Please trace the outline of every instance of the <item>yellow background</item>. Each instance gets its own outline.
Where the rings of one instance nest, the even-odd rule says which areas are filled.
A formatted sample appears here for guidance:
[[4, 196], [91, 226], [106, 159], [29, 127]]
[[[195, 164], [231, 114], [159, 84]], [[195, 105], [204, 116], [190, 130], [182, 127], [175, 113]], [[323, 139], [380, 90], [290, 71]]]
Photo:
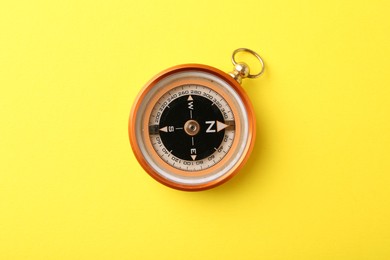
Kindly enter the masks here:
[[[0, 2], [0, 259], [390, 259], [390, 4], [387, 0], [325, 1], [249, 0], [220, 2], [207, 0], [187, 1], [91, 1], [4, 1]], [[231, 51], [240, 47], [252, 48], [263, 56], [267, 67], [263, 77], [256, 80], [245, 80], [244, 85], [254, 104], [257, 117], [258, 136], [253, 153], [244, 169], [228, 183], [209, 191], [191, 193], [172, 190], [156, 182], [142, 170], [131, 151], [127, 134], [127, 122], [130, 108], [138, 91], [153, 75], [170, 66], [191, 62], [207, 64], [229, 72]]]

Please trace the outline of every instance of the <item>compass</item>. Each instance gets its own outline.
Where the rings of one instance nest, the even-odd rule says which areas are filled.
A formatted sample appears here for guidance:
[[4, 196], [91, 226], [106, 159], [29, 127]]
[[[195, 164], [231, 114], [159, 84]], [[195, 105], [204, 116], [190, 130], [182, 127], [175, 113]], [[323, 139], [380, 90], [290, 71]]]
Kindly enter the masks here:
[[[141, 91], [136, 99], [131, 111], [129, 123], [129, 135], [132, 148], [135, 155], [140, 164], [148, 174], [161, 183], [175, 189], [190, 191], [205, 190], [221, 184], [233, 177], [245, 163], [253, 147], [255, 136], [255, 118], [253, 108], [249, 99], [240, 84], [243, 78], [256, 78], [263, 73], [264, 65], [260, 56], [252, 50], [243, 48], [233, 51], [232, 60], [235, 67], [233, 72], [227, 73], [210, 66], [197, 64], [187, 64], [175, 66], [160, 73], [150, 80]], [[262, 65], [260, 72], [254, 75], [250, 73], [248, 65], [241, 62], [236, 62], [235, 55], [240, 52], [246, 52], [255, 56]]]

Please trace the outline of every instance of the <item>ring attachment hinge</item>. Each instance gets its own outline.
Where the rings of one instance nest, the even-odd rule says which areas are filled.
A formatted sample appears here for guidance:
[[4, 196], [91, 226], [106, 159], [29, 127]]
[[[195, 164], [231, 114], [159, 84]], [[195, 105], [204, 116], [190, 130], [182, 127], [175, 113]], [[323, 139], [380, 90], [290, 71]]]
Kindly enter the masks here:
[[[234, 51], [232, 55], [232, 62], [234, 66], [234, 70], [228, 74], [233, 77], [237, 82], [241, 84], [243, 78], [256, 78], [262, 75], [264, 71], [264, 63], [260, 55], [255, 52], [252, 50], [245, 48], [239, 48]], [[261, 65], [261, 69], [259, 73], [255, 74], [250, 74], [250, 69], [248, 65], [246, 63], [242, 62], [237, 62], [235, 58], [236, 54], [240, 52], [246, 52], [251, 54], [257, 58]]]

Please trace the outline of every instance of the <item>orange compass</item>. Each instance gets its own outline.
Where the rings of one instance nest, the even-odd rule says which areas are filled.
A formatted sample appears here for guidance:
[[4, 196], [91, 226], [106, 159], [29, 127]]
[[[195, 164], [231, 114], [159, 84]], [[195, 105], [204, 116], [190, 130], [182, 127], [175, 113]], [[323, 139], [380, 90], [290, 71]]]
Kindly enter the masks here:
[[[245, 48], [241, 48], [233, 51], [232, 60], [234, 67], [234, 72], [226, 73], [210, 66], [197, 64], [188, 64], [175, 66], [160, 73], [150, 80], [138, 95], [130, 113], [129, 128], [130, 143], [137, 159], [146, 172], [156, 180], [163, 184], [176, 189], [190, 191], [205, 190], [221, 184], [233, 177], [245, 163], [252, 150], [255, 138], [255, 115], [250, 101], [240, 84], [243, 78], [256, 78], [264, 72], [264, 64], [260, 56], [253, 51]], [[240, 52], [246, 52], [255, 56], [261, 64], [261, 71], [254, 75], [250, 73], [248, 65], [236, 61], [235, 55]]]

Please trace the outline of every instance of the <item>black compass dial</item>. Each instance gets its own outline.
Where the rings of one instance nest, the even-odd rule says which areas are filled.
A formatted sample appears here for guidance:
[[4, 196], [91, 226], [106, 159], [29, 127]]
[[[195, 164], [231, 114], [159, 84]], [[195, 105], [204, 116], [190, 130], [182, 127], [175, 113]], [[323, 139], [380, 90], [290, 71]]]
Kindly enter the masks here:
[[187, 95], [176, 99], [170, 103], [164, 110], [161, 116], [159, 127], [161, 139], [165, 147], [175, 156], [184, 160], [200, 160], [209, 156], [215, 152], [223, 141], [225, 129], [220, 126], [224, 121], [222, 113], [212, 101], [204, 97], [195, 95]]

